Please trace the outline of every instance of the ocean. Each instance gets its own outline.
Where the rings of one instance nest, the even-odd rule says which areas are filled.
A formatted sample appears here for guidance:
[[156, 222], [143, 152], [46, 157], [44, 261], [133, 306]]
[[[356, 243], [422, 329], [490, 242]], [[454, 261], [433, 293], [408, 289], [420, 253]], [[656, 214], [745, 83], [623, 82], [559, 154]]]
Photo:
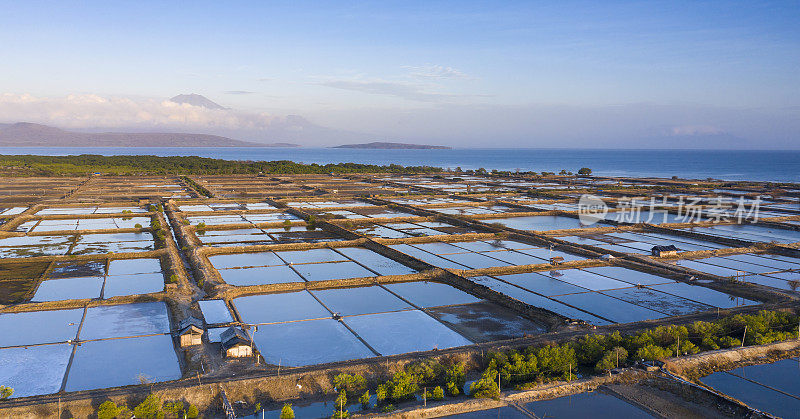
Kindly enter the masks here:
[[639, 150], [587, 149], [469, 149], [465, 148], [448, 150], [386, 150], [310, 148], [166, 147], [138, 147], [126, 148], [104, 147], [0, 147], [0, 154], [70, 155], [85, 154], [119, 155], [197, 156], [231, 160], [291, 160], [296, 162], [321, 164], [348, 162], [375, 164], [398, 164], [406, 166], [426, 165], [447, 168], [477, 169], [482, 167], [486, 169], [559, 172], [563, 169], [574, 172], [583, 167], [592, 168], [593, 174], [602, 176], [657, 177], [678, 176], [682, 178], [700, 179], [749, 180], [785, 182], [800, 182], [800, 151]]

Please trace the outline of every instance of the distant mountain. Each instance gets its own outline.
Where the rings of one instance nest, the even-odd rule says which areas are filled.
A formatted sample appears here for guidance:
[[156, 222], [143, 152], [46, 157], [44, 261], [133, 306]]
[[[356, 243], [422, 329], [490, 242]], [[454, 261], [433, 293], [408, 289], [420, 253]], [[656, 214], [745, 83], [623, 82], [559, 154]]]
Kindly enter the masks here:
[[0, 125], [0, 146], [29, 147], [49, 146], [60, 147], [88, 147], [92, 146], [103, 147], [298, 147], [298, 145], [286, 143], [264, 144], [242, 141], [216, 135], [183, 133], [126, 133], [106, 132], [96, 133], [74, 132], [39, 124], [19, 122], [21, 123]]
[[187, 104], [195, 106], [203, 107], [209, 109], [223, 110], [228, 109], [220, 105], [201, 95], [192, 93], [193, 94], [181, 94], [174, 97], [170, 98], [170, 101], [181, 104]]
[[388, 142], [370, 142], [372, 143], [354, 144], [340, 145], [332, 148], [368, 149], [451, 149], [451, 147], [434, 145], [411, 144]]

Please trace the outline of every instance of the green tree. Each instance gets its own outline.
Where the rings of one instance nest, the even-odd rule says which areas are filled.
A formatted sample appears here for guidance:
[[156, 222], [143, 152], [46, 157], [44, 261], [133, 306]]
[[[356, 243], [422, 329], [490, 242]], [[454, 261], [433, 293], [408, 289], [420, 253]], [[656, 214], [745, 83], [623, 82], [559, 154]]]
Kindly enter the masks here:
[[345, 408], [347, 405], [347, 399], [345, 391], [340, 391], [335, 401], [334, 406], [334, 412], [331, 418], [336, 419], [343, 419], [349, 417], [349, 412]]
[[184, 403], [181, 401], [176, 401], [174, 402], [165, 402], [163, 408], [164, 411], [176, 417], [181, 417], [184, 410]]
[[0, 385], [0, 400], [6, 399], [10, 398], [13, 394], [14, 393], [14, 389], [10, 387]]
[[357, 374], [353, 375], [342, 373], [335, 376], [333, 382], [335, 387], [340, 391], [345, 391], [346, 393], [351, 395], [359, 393], [366, 389], [366, 381], [362, 376]]
[[484, 373], [482, 378], [474, 382], [470, 387], [470, 395], [475, 398], [499, 398], [500, 392], [497, 382], [497, 372], [490, 370], [488, 370]]
[[445, 377], [447, 393], [452, 396], [456, 396], [460, 394], [465, 384], [465, 377], [464, 364], [460, 362], [450, 365], [445, 371]]
[[198, 417], [199, 416], [199, 412], [197, 406], [190, 404], [186, 411], [186, 417], [190, 419], [193, 419]]
[[155, 419], [161, 411], [162, 402], [159, 397], [154, 394], [150, 394], [138, 405], [134, 409], [134, 414], [137, 418], [148, 419]]
[[440, 400], [444, 399], [444, 392], [442, 388], [443, 387], [437, 386], [432, 389], [432, 391], [427, 394], [427, 398], [431, 399], [432, 400]]
[[580, 175], [591, 175], [592, 171], [590, 168], [584, 167], [580, 169], [579, 168], [578, 173]]
[[280, 415], [280, 419], [294, 419], [295, 417], [294, 411], [293, 411], [291, 403], [285, 403], [282, 408], [281, 411]]
[[669, 350], [661, 347], [657, 345], [650, 344], [637, 350], [636, 355], [637, 358], [652, 361], [667, 358], [672, 355]]
[[115, 418], [122, 413], [126, 409], [123, 407], [118, 407], [116, 403], [110, 400], [107, 400], [100, 405], [98, 409], [97, 416], [98, 419], [111, 419]]
[[370, 395], [369, 390], [366, 390], [359, 398], [359, 402], [361, 406], [362, 410], [366, 410], [370, 408]]

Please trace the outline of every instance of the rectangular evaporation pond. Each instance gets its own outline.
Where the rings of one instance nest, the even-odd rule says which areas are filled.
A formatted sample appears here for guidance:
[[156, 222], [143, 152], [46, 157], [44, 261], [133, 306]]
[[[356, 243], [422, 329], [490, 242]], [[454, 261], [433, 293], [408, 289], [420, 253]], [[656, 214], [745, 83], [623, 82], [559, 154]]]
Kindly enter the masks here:
[[730, 269], [735, 271], [738, 270], [754, 273], [764, 273], [776, 271], [780, 269], [771, 268], [764, 266], [727, 258], [723, 257], [709, 257], [711, 258], [700, 259], [697, 261]]
[[530, 255], [541, 258], [548, 261], [553, 257], [563, 257], [565, 261], [569, 262], [570, 261], [585, 260], [586, 258], [581, 256], [575, 255], [561, 251], [557, 250], [551, 250], [543, 248], [532, 248], [528, 249], [520, 249], [516, 251]]
[[224, 300], [200, 300], [198, 303], [206, 323], [209, 324], [216, 324], [233, 322], [234, 320]]
[[160, 261], [157, 259], [122, 259], [118, 260], [113, 260], [110, 262], [108, 275], [122, 275], [148, 273], [159, 273], [162, 271]]
[[218, 269], [222, 269], [257, 266], [267, 266], [284, 265], [285, 263], [272, 252], [261, 252], [259, 253], [251, 253], [227, 254], [212, 256], [208, 258], [214, 267]]
[[445, 255], [461, 253], [470, 253], [470, 251], [466, 249], [459, 247], [449, 243], [437, 242], [433, 242], [429, 243], [423, 243], [413, 244], [412, 247], [431, 253], [438, 255]]
[[[780, 417], [797, 417], [797, 412], [800, 411], [800, 400], [758, 384], [746, 380], [735, 375], [724, 372], [718, 372], [699, 379], [702, 383], [712, 387], [717, 390], [733, 397], [755, 408]], [[796, 365], [791, 370], [797, 370]]]
[[171, 336], [167, 335], [152, 336], [84, 342], [78, 346], [68, 374], [65, 391], [76, 391], [123, 386], [141, 383], [140, 378], [145, 378], [150, 382], [157, 382], [181, 379], [181, 373]]
[[403, 275], [416, 273], [415, 270], [368, 249], [355, 247], [353, 248], [336, 248], [339, 252], [365, 266], [381, 275]]
[[319, 281], [377, 276], [374, 273], [351, 261], [346, 262], [320, 263], [293, 265], [294, 269], [308, 281]]
[[684, 283], [677, 282], [672, 284], [652, 285], [647, 287], [665, 292], [716, 307], [723, 308], [728, 308], [746, 305], [751, 305], [760, 304], [759, 302], [749, 300], [724, 293], [700, 286], [695, 286]]
[[712, 309], [711, 306], [693, 301], [669, 294], [647, 288], [627, 288], [625, 289], [603, 291], [603, 294], [618, 298], [627, 302], [652, 309], [672, 316], [685, 315]]
[[735, 260], [737, 261], [764, 266], [773, 269], [767, 269], [770, 271], [785, 270], [800, 269], [800, 261], [788, 261], [771, 258], [753, 254], [742, 254], [738, 255], [731, 255], [723, 257], [723, 259]]
[[379, 286], [369, 286], [365, 287], [332, 289], [311, 291], [316, 297], [332, 311], [344, 316], [351, 315], [368, 314], [392, 311], [404, 310], [414, 308], [409, 305], [389, 292]]
[[267, 363], [295, 367], [372, 357], [376, 355], [370, 350], [340, 322], [332, 319], [322, 319], [309, 321], [264, 325], [260, 325], [254, 337], [255, 344]]
[[30, 345], [46, 343], [64, 342], [75, 339], [83, 314], [84, 309], [69, 309], [67, 310], [58, 310], [0, 314], [0, 337], [0, 347]]
[[583, 268], [582, 270], [593, 273], [609, 277], [635, 285], [649, 285], [669, 283], [673, 283], [675, 281], [655, 275], [621, 267], [608, 266], [610, 267]]
[[103, 285], [104, 277], [74, 277], [70, 278], [53, 279], [42, 281], [31, 300], [35, 302], [55, 301], [73, 299], [99, 298]]
[[331, 317], [331, 313], [327, 310], [307, 291], [257, 295], [234, 298], [233, 303], [243, 322], [250, 324], [260, 324], [326, 318]]
[[544, 297], [523, 289], [487, 276], [469, 278], [474, 282], [488, 287], [495, 291], [527, 304], [544, 309], [563, 316], [569, 318], [582, 320], [597, 325], [607, 325], [613, 323], [554, 300]]
[[675, 265], [691, 269], [710, 274], [726, 277], [735, 276], [737, 272], [735, 269], [727, 268], [709, 264], [703, 263], [701, 258], [698, 260], [679, 260], [675, 261]]
[[625, 323], [662, 318], [666, 316], [665, 314], [629, 303], [595, 292], [590, 293], [572, 294], [553, 297], [555, 299], [597, 315], [613, 320], [618, 323]]
[[796, 396], [800, 396], [800, 367], [796, 358], [782, 360], [767, 364], [753, 365], [728, 371], [728, 373], [759, 383]]
[[541, 275], [532, 271], [532, 273], [527, 273], [497, 276], [497, 278], [536, 293], [546, 296], [549, 296], [585, 292], [589, 290], [554, 278], [546, 275]]
[[162, 302], [146, 302], [139, 303], [92, 307], [88, 308], [80, 336], [80, 340], [88, 340], [135, 336], [166, 333], [170, 333], [170, 324], [166, 304]]
[[4, 385], [15, 389], [11, 398], [51, 394], [59, 391], [72, 350], [72, 345], [64, 344], [52, 344], [36, 346], [0, 349], [0, 381]]
[[569, 269], [565, 270], [552, 270], [548, 272], [540, 272], [539, 274], [543, 275], [584, 288], [594, 291], [631, 287], [632, 284], [592, 273], [576, 269]]
[[78, 238], [77, 243], [82, 244], [103, 244], [115, 242], [131, 242], [152, 241], [152, 235], [148, 233], [99, 233], [97, 234], [91, 234], [79, 235]]
[[103, 298], [109, 298], [118, 296], [122, 296], [160, 292], [164, 290], [164, 281], [163, 274], [159, 273], [152, 273], [150, 274], [139, 274], [111, 276], [107, 277], [105, 287], [103, 293]]
[[385, 238], [389, 239], [398, 238], [405, 238], [410, 236], [410, 235], [400, 231], [393, 230], [389, 228], [375, 225], [376, 226], [372, 226], [356, 229], [355, 231], [366, 236], [373, 237]]
[[616, 419], [622, 417], [627, 419], [654, 418], [650, 414], [613, 396], [594, 391], [590, 393], [583, 393], [546, 400], [532, 402], [525, 404], [525, 408], [531, 411], [538, 417], [558, 418], [583, 417], [590, 417], [594, 419]]
[[480, 253], [464, 253], [462, 254], [452, 254], [442, 255], [442, 257], [473, 269], [478, 269], [511, 265], [507, 262], [495, 259]]
[[474, 296], [449, 285], [435, 282], [408, 282], [382, 285], [386, 288], [419, 307], [432, 307], [474, 303], [482, 300]]
[[519, 252], [511, 250], [506, 250], [502, 251], [495, 251], [482, 253], [483, 255], [502, 260], [513, 265], [523, 265], [540, 264], [548, 262], [544, 259]]
[[451, 261], [416, 248], [406, 244], [401, 244], [399, 245], [391, 245], [390, 247], [429, 264], [436, 267], [450, 269], [469, 269], [468, 267]]
[[382, 355], [390, 355], [429, 350], [436, 348], [443, 349], [460, 346], [471, 345], [472, 342], [440, 323], [436, 320], [419, 310], [406, 311], [346, 317], [342, 320], [372, 347]]
[[347, 258], [330, 249], [324, 248], [317, 249], [313, 249], [297, 251], [293, 251], [275, 252], [287, 263], [292, 264], [315, 263], [321, 262], [344, 261], [348, 260]]
[[517, 217], [493, 219], [489, 222], [496, 223], [500, 223], [507, 227], [522, 230], [544, 231], [581, 228], [582, 226], [577, 218], [558, 216], [529, 216], [525, 217]]
[[286, 265], [280, 265], [276, 266], [272, 266], [248, 268], [221, 269], [218, 271], [223, 280], [230, 285], [239, 286], [247, 286], [286, 283], [292, 283], [305, 282], [292, 268]]

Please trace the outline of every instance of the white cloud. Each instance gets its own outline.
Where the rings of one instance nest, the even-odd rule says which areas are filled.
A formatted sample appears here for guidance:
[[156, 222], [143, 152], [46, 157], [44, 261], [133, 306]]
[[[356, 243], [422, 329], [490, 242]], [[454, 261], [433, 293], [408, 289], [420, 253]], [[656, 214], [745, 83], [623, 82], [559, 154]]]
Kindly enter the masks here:
[[466, 74], [454, 68], [440, 65], [427, 64], [423, 66], [406, 66], [410, 71], [410, 76], [422, 79], [434, 79], [438, 80], [445, 79], [469, 79], [470, 77]]
[[268, 128], [277, 118], [265, 113], [252, 113], [227, 109], [212, 109], [186, 104], [179, 104], [168, 100], [150, 99], [135, 100], [124, 97], [105, 97], [93, 94], [71, 95], [64, 97], [39, 97], [28, 94], [16, 94], [6, 93], [0, 95], [0, 116], [4, 122], [32, 122], [52, 125], [65, 128], [108, 127], [203, 128], [223, 128], [260, 130]]

